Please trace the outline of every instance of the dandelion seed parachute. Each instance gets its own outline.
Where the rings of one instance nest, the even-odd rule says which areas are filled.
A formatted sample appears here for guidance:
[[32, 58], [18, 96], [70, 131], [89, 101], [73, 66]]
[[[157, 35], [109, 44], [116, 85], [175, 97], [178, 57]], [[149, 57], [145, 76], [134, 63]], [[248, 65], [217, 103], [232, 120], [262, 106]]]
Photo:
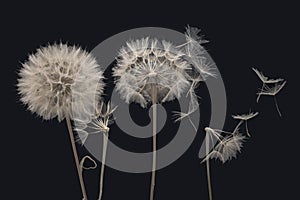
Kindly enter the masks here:
[[245, 120], [245, 121], [253, 118], [259, 114], [258, 112], [253, 113], [255, 112], [251, 112], [246, 114], [232, 115], [232, 116], [234, 119]]
[[248, 128], [248, 123], [247, 121], [255, 117], [260, 113], [257, 112], [250, 112], [246, 114], [232, 115], [233, 119], [241, 120], [240, 121], [237, 125], [233, 132], [234, 134], [237, 130], [238, 132], [239, 127], [241, 126], [243, 122], [245, 122], [246, 130], [247, 135], [250, 137], [250, 134]]
[[[89, 116], [93, 114], [95, 105], [94, 104], [102, 93], [104, 85], [102, 81], [103, 77], [102, 72], [94, 57], [90, 54], [78, 47], [73, 46], [69, 46], [65, 44], [54, 44], [38, 49], [36, 53], [29, 56], [28, 61], [24, 63], [22, 68], [19, 73], [19, 77], [17, 87], [23, 103], [27, 105], [29, 110], [46, 120], [47, 120], [57, 117], [58, 121], [62, 121], [67, 115], [73, 118], [75, 114], [79, 118], [83, 118], [83, 116]], [[96, 95], [96, 99], [91, 99]]]
[[208, 42], [208, 41], [201, 38], [203, 37], [198, 34], [200, 33], [200, 29], [199, 29], [195, 27], [191, 27], [187, 26], [185, 35], [186, 39], [186, 44], [183, 46], [185, 51], [185, 58], [190, 65], [191, 67], [187, 73], [188, 79], [192, 81], [197, 81], [195, 82], [204, 81], [210, 77], [216, 77], [216, 75], [212, 68], [207, 61], [207, 59], [205, 56], [205, 48], [201, 45]]
[[[262, 95], [269, 96], [273, 96], [276, 108], [279, 115], [280, 117], [281, 115], [281, 113], [275, 96], [280, 92], [285, 85], [287, 81], [281, 78], [273, 79], [271, 79], [263, 75], [263, 73], [254, 68], [252, 68], [253, 70], [261, 81], [263, 82], [263, 84], [260, 90], [257, 94], [258, 95], [257, 99], [257, 103]], [[274, 86], [269, 86], [268, 84], [272, 84]]]
[[271, 79], [263, 75], [264, 74], [257, 69], [253, 68], [252, 69], [263, 83], [277, 83], [283, 81], [283, 79], [279, 78], [275, 79]]

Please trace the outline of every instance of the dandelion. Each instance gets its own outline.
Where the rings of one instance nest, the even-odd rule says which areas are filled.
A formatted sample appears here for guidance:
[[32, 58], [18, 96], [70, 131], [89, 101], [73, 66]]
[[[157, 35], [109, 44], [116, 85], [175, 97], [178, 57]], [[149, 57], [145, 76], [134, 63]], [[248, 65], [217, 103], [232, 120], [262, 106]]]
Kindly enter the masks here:
[[[261, 86], [260, 92], [257, 93], [258, 97], [257, 98], [257, 103], [259, 100], [261, 95], [269, 96], [273, 96], [277, 111], [279, 115], [280, 117], [281, 115], [281, 114], [277, 101], [276, 97], [277, 93], [279, 93], [285, 85], [286, 83], [287, 82], [283, 80], [285, 79], [280, 78], [276, 79], [270, 79], [262, 74], [263, 73], [254, 68], [252, 68], [259, 78], [263, 83], [262, 88]], [[268, 84], [273, 84], [273, 86], [268, 86]]]
[[[232, 158], [236, 158], [237, 152], [240, 152], [245, 138], [246, 137], [241, 134], [240, 134], [238, 130], [235, 130], [235, 132], [229, 132], [221, 130], [214, 129], [207, 127], [205, 128], [206, 134], [205, 140], [206, 152], [206, 156], [204, 160], [201, 162], [206, 162], [207, 178], [208, 185], [209, 199], [212, 200], [212, 189], [210, 175], [210, 165], [209, 160], [215, 158], [213, 159], [218, 159], [222, 162], [224, 163], [227, 161], [231, 160]], [[211, 152], [209, 152], [210, 148], [210, 143], [213, 143], [214, 139], [218, 141], [218, 144], [215, 146]], [[226, 134], [226, 136], [222, 136], [222, 133]]]
[[[116, 78], [116, 89], [124, 100], [128, 103], [134, 102], [139, 103], [142, 107], [146, 107], [147, 103], [152, 102], [154, 95], [156, 103], [170, 101], [176, 98], [179, 98], [184, 90], [189, 84], [182, 73], [189, 66], [182, 58], [183, 53], [175, 48], [172, 44], [164, 40], [160, 42], [156, 39], [151, 39], [147, 37], [139, 40], [128, 42], [126, 46], [122, 47], [118, 56], [118, 61], [117, 65], [114, 69], [114, 75]], [[153, 94], [153, 88], [157, 91]]]
[[109, 132], [110, 128], [109, 127], [113, 122], [112, 115], [114, 111], [115, 111], [117, 107], [113, 107], [110, 102], [106, 104], [105, 103], [101, 101], [97, 107], [96, 108], [96, 113], [94, 118], [89, 122], [85, 122], [79, 119], [75, 119], [77, 127], [75, 129], [78, 133], [79, 138], [77, 139], [83, 144], [84, 144], [89, 134], [103, 134], [102, 155], [102, 162], [100, 175], [99, 180], [99, 188], [100, 186], [98, 199], [101, 200], [103, 191], [103, 187], [104, 173], [106, 156], [108, 140], [109, 138]]
[[250, 134], [248, 128], [248, 124], [247, 122], [248, 120], [253, 118], [257, 116], [259, 113], [257, 112], [253, 113], [255, 112], [250, 112], [247, 114], [233, 115], [231, 116], [235, 119], [241, 120], [240, 121], [233, 132], [236, 132], [241, 124], [245, 121], [246, 131], [247, 134], [250, 138]]
[[88, 199], [87, 198], [82, 175], [80, 172], [80, 165], [72, 129], [71, 119], [75, 116], [84, 115], [90, 116], [93, 114], [90, 111], [94, 101], [90, 101], [91, 95], [97, 93], [95, 101], [101, 94], [103, 89], [102, 72], [94, 57], [85, 51], [78, 47], [73, 46], [69, 46], [65, 44], [54, 44], [38, 49], [36, 53], [29, 56], [28, 61], [24, 63], [22, 68], [19, 73], [19, 77], [17, 85], [21, 100], [28, 108], [31, 112], [36, 114], [46, 120], [49, 120], [57, 117], [58, 121], [66, 120], [77, 170], [84, 199]]
[[135, 102], [146, 108], [147, 104], [152, 103], [153, 113], [153, 151], [152, 174], [151, 179], [150, 200], [152, 200], [154, 196], [155, 175], [156, 167], [156, 118], [157, 112], [156, 104], [172, 100], [176, 98], [180, 98], [185, 89], [189, 87], [190, 83], [186, 78], [184, 74], [190, 65], [183, 58], [184, 53], [169, 42], [163, 40], [151, 39], [149, 37], [131, 41], [126, 43], [126, 46], [122, 47], [117, 58], [117, 64], [113, 70], [113, 74], [116, 79], [116, 89], [120, 94], [121, 98], [125, 100], [128, 103]]

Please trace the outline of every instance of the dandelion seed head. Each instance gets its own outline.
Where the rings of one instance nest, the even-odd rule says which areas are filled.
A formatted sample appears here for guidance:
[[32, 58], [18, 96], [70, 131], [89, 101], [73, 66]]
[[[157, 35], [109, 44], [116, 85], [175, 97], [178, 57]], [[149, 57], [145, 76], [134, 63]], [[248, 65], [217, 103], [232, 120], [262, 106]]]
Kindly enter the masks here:
[[179, 50], [171, 43], [163, 40], [151, 39], [149, 37], [128, 42], [121, 49], [118, 56], [117, 64], [113, 70], [113, 74], [116, 78], [116, 89], [127, 103], [135, 102], [144, 107], [152, 100], [152, 87], [155, 86], [157, 91], [157, 101], [162, 102], [169, 101], [180, 97], [183, 92], [190, 84], [186, 79], [183, 72], [190, 66], [188, 64], [183, 58], [184, 53]]
[[75, 130], [78, 134], [77, 142], [84, 144], [90, 134], [98, 134], [102, 133], [107, 134], [110, 130], [109, 126], [113, 123], [113, 121], [112, 116], [117, 107], [112, 105], [110, 102], [106, 104], [103, 102], [101, 100], [96, 108], [96, 113], [94, 117], [89, 121], [83, 121], [79, 119], [74, 119], [76, 125]]
[[219, 159], [221, 162], [226, 163], [224, 162], [229, 161], [233, 158], [236, 158], [238, 152], [241, 152], [241, 149], [245, 140], [245, 136], [239, 133], [237, 133], [235, 134], [229, 135], [225, 137], [218, 143], [214, 149], [209, 155], [208, 157], [211, 159]]
[[[97, 94], [97, 97], [101, 95], [104, 86], [102, 80], [102, 72], [94, 57], [93, 57], [85, 51], [80, 48], [73, 46], [69, 46], [65, 44], [54, 44], [38, 49], [36, 53], [29, 56], [29, 60], [24, 63], [22, 68], [19, 73], [19, 77], [17, 87], [23, 103], [27, 105], [29, 110], [47, 120], [57, 117], [58, 121], [62, 121], [67, 115], [72, 118], [74, 112], [87, 111], [90, 109], [86, 106], [92, 106], [87, 103], [90, 98]], [[72, 110], [72, 103], [76, 103], [75, 110]]]

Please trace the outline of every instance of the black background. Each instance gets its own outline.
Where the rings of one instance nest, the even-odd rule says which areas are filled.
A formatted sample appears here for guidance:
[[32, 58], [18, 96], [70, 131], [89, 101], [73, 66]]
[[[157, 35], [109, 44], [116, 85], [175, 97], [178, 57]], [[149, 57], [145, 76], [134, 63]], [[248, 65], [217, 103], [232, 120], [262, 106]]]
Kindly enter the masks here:
[[[178, 2], [168, 3], [142, 2], [122, 5], [118, 3], [109, 5], [103, 2], [96, 4], [82, 2], [56, 3], [50, 1], [37, 3], [12, 3], [8, 5], [1, 5], [1, 88], [1, 112], [1, 181], [0, 194], [3, 199], [80, 199], [81, 193], [68, 137], [65, 123], [59, 123], [55, 120], [45, 121], [31, 114], [20, 102], [16, 90], [17, 71], [30, 54], [42, 45], [59, 41], [79, 45], [89, 51], [102, 41], [115, 34], [132, 28], [152, 26], [168, 28], [183, 32], [187, 24], [201, 28], [203, 33], [210, 42], [205, 46], [219, 68], [226, 87], [228, 106], [225, 129], [230, 130], [234, 125], [231, 114], [246, 112], [251, 108], [260, 112], [259, 116], [248, 124], [253, 137], [246, 142], [242, 152], [237, 159], [225, 164], [211, 161], [214, 199], [300, 199], [295, 196], [300, 183], [294, 182], [300, 175], [296, 170], [298, 147], [297, 136], [300, 130], [295, 127], [297, 116], [291, 113], [300, 109], [291, 103], [296, 100], [299, 89], [292, 88], [299, 85], [296, 81], [298, 74], [296, 70], [299, 66], [299, 30], [299, 16], [297, 7], [286, 1], [279, 3], [213, 3], [209, 5], [199, 1], [198, 3]], [[205, 167], [197, 157], [204, 131], [199, 130], [195, 141], [185, 154], [171, 165], [157, 172], [155, 199], [208, 199], [205, 172]], [[103, 199], [148, 199], [149, 194], [150, 174], [131, 174], [117, 171], [107, 166]], [[272, 98], [263, 97], [258, 105], [255, 101], [257, 89], [261, 84], [252, 71], [251, 67], [256, 67], [264, 71], [267, 76], [285, 78], [288, 82], [277, 98], [283, 116], [279, 118]], [[99, 170], [86, 172], [85, 177], [90, 199], [96, 199], [98, 188], [97, 181]], [[209, 112], [209, 98], [205, 87], [200, 85], [199, 91], [202, 112]], [[204, 119], [200, 127], [205, 127], [209, 121]], [[86, 153], [84, 149], [79, 148], [80, 156]], [[143, 142], [151, 147], [151, 141]], [[133, 117], [144, 117], [141, 115], [133, 114]]]

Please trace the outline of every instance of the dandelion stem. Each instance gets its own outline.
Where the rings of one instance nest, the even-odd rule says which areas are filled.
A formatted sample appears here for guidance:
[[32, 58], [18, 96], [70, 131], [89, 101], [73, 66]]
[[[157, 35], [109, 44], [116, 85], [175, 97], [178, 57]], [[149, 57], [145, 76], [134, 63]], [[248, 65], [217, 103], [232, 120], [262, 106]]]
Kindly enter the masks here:
[[105, 164], [107, 148], [108, 140], [108, 131], [104, 133], [103, 134], [103, 143], [102, 158], [102, 162], [100, 176], [99, 185], [100, 187], [98, 200], [101, 200], [103, 192], [103, 186], [104, 174]]
[[156, 163], [156, 141], [157, 121], [157, 106], [156, 102], [157, 98], [157, 89], [155, 85], [152, 85], [152, 106], [153, 110], [152, 115], [153, 115], [152, 119], [153, 123], [153, 151], [152, 168], [151, 184], [150, 195], [150, 200], [153, 200], [154, 198], [154, 193], [155, 181]]
[[[206, 165], [207, 177], [208, 185], [209, 199], [212, 200], [212, 189], [211, 185], [210, 172], [210, 159], [206, 159]], [[206, 141], [206, 155], [208, 155], [209, 151], [209, 137], [207, 134], [205, 139]]]
[[81, 188], [83, 196], [83, 200], [87, 200], [87, 196], [84, 183], [83, 177], [81, 172], [79, 160], [77, 150], [76, 148], [74, 136], [71, 123], [69, 116], [70, 115], [66, 115], [66, 121], [68, 129], [69, 135], [71, 141], [72, 149], [75, 161], [78, 174]]

